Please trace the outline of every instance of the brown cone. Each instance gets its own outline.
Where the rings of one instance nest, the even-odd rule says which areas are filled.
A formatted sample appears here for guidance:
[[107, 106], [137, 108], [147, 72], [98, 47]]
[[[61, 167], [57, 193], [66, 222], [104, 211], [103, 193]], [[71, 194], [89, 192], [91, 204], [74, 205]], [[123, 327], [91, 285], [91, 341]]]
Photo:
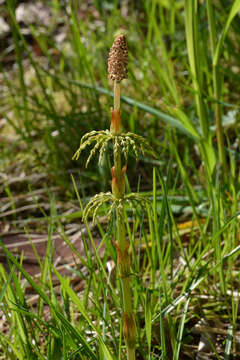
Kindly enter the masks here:
[[115, 80], [120, 83], [123, 79], [127, 78], [128, 68], [128, 51], [127, 47], [126, 38], [124, 35], [119, 35], [115, 40], [111, 48], [109, 53], [108, 64], [108, 70], [109, 76], [113, 81]]

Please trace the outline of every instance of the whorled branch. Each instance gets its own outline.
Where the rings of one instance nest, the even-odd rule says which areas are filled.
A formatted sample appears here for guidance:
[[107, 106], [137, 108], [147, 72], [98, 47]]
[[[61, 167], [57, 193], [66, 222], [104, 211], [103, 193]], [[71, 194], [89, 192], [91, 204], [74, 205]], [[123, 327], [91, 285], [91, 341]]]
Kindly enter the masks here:
[[136, 158], [137, 159], [138, 159], [140, 154], [144, 155], [148, 153], [154, 157], [158, 157], [157, 156], [152, 147], [151, 147], [146, 139], [139, 135], [133, 134], [135, 133], [127, 132], [129, 133], [125, 133], [115, 136], [114, 139], [114, 152], [118, 153], [119, 149], [123, 153], [125, 160], [127, 160], [130, 149], [132, 150]]
[[[72, 159], [78, 159], [82, 151], [88, 146], [93, 146], [87, 159], [86, 164], [86, 168], [93, 157], [98, 151], [99, 155], [99, 163], [101, 163], [104, 153], [107, 147], [109, 141], [113, 140], [114, 153], [122, 152], [126, 161], [131, 148], [137, 159], [141, 153], [144, 155], [148, 153], [156, 158], [156, 155], [153, 149], [149, 144], [147, 140], [140, 136], [130, 132], [126, 133], [118, 134], [117, 135], [113, 134], [108, 130], [103, 130], [101, 131], [93, 131], [84, 135], [81, 140], [79, 148], [74, 155]], [[94, 142], [95, 144], [93, 147]]]
[[95, 144], [90, 153], [86, 162], [86, 167], [87, 167], [90, 161], [95, 154], [98, 149], [99, 151], [99, 162], [101, 162], [105, 150], [107, 146], [108, 141], [112, 140], [112, 136], [109, 130], [105, 130], [100, 131], [93, 131], [84, 135], [81, 140], [79, 148], [77, 151], [74, 155], [72, 159], [78, 159], [81, 153], [87, 146], [91, 146], [94, 142]]
[[136, 205], [140, 205], [140, 206], [143, 211], [146, 210], [147, 205], [151, 205], [151, 201], [142, 195], [137, 193], [133, 193], [125, 195], [120, 199], [115, 197], [110, 191], [106, 193], [100, 193], [96, 195], [89, 201], [84, 210], [83, 215], [83, 221], [87, 221], [88, 217], [92, 214], [93, 223], [96, 223], [97, 214], [101, 207], [105, 204], [110, 204], [110, 207], [107, 216], [110, 220], [113, 215], [115, 209], [122, 208], [124, 203], [128, 203], [131, 209], [134, 209]]
[[129, 204], [131, 208], [135, 208], [134, 204], [135, 205], [140, 205], [140, 206], [142, 210], [146, 210], [146, 209], [149, 204], [149, 206], [151, 205], [151, 201], [144, 196], [138, 193], [131, 193], [124, 196], [125, 203], [129, 203]]
[[86, 206], [83, 212], [83, 221], [87, 221], [88, 218], [91, 212], [93, 212], [93, 223], [97, 222], [96, 221], [96, 218], [98, 211], [101, 207], [102, 206], [107, 203], [112, 203], [114, 202], [114, 198], [111, 192], [106, 192], [108, 193], [100, 193], [96, 195], [92, 198], [91, 199]]

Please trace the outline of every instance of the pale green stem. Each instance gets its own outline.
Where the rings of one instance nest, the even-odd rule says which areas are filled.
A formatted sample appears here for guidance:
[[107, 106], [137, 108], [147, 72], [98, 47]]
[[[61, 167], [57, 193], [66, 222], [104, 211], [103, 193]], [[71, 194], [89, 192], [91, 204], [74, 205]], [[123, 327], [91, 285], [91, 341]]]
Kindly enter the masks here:
[[135, 360], [135, 348], [133, 349], [127, 349], [127, 352], [128, 360]]
[[120, 107], [120, 83], [115, 80], [114, 83], [114, 110], [117, 111]]

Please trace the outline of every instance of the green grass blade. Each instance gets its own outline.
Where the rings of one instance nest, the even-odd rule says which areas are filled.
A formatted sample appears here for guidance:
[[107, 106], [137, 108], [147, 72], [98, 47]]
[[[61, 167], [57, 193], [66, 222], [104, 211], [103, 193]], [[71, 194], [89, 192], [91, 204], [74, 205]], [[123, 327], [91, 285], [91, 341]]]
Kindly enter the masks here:
[[[166, 114], [159, 110], [149, 105], [144, 104], [143, 102], [137, 101], [130, 97], [126, 96], [121, 96], [121, 101], [133, 107], [135, 107], [146, 112], [155, 116], [161, 120], [166, 124], [171, 126], [175, 128], [186, 135], [196, 140], [199, 136], [196, 131], [188, 124], [187, 128], [176, 118], [170, 115]], [[95, 92], [113, 97], [113, 92], [105, 88], [80, 82], [75, 80], [71, 80], [66, 78], [60, 77], [52, 73], [52, 76], [71, 84], [75, 84], [81, 88], [89, 89]]]
[[104, 356], [104, 360], [113, 360], [115, 359], [110, 353], [106, 345], [100, 337], [99, 339], [99, 345], [102, 352]]
[[240, 9], [240, 0], [235, 0], [233, 4], [227, 20], [225, 25], [221, 36], [218, 42], [214, 56], [213, 65], [216, 66], [219, 62], [224, 42], [226, 36], [232, 21], [239, 11]]
[[[169, 314], [172, 310], [176, 308], [182, 301], [186, 300], [194, 289], [205, 279], [220, 266], [222, 266], [222, 263], [226, 261], [231, 257], [239, 252], [240, 252], [240, 245], [239, 245], [228, 254], [224, 256], [224, 258], [219, 263], [207, 270], [207, 266], [209, 265], [209, 262], [205, 264], [201, 267], [198, 269], [198, 273], [194, 278], [188, 288], [183, 294], [178, 297], [170, 304], [164, 309], [162, 310], [162, 314], [161, 316]], [[152, 323], [154, 323], [160, 316], [160, 314], [159, 314], [153, 318]], [[204, 276], [201, 275], [204, 273]]]
[[68, 279], [62, 277], [58, 271], [54, 268], [53, 269], [54, 273], [56, 274], [63, 288], [68, 294], [73, 303], [75, 304], [78, 310], [82, 315], [85, 319], [89, 325], [98, 335], [98, 336], [100, 347], [104, 354], [108, 360], [112, 360], [112, 357], [109, 351], [103, 341], [100, 335], [100, 332], [95, 326], [88, 315], [83, 303], [79, 298], [72, 288], [71, 288], [69, 284]]
[[86, 311], [82, 302], [74, 291], [70, 286], [68, 280], [68, 279], [62, 277], [58, 271], [53, 267], [53, 270], [56, 275], [58, 278], [63, 288], [68, 294], [72, 301], [77, 307], [77, 308], [82, 315], [88, 323], [91, 328], [95, 331], [97, 331]]
[[7, 280], [4, 279], [3, 275], [5, 272], [3, 267], [0, 263], [0, 274], [1, 274], [3, 278], [5, 283], [0, 293], [0, 305], [5, 294], [7, 288], [12, 278], [13, 274], [15, 270], [15, 266], [13, 266], [12, 265], [11, 270], [7, 278]]
[[175, 344], [173, 359], [174, 360], [178, 360], [179, 358], [180, 350], [182, 339], [185, 322], [186, 317], [190, 300], [190, 296], [189, 296], [186, 301], [184, 305], [180, 322], [178, 330], [177, 337]]
[[185, 24], [188, 53], [193, 85], [195, 91], [195, 95], [197, 110], [200, 122], [203, 137], [206, 141], [208, 138], [208, 133], [209, 131], [205, 108], [202, 96], [202, 80], [203, 78], [202, 69], [200, 65], [200, 57], [201, 51], [199, 46], [198, 25], [198, 0], [185, 0]]
[[224, 360], [229, 360], [230, 358], [231, 353], [231, 349], [233, 338], [233, 326], [231, 325], [229, 325], [227, 333], [225, 349], [224, 354]]
[[145, 323], [146, 335], [148, 346], [148, 350], [150, 353], [151, 347], [151, 295], [150, 291], [147, 290], [146, 294], [145, 303]]

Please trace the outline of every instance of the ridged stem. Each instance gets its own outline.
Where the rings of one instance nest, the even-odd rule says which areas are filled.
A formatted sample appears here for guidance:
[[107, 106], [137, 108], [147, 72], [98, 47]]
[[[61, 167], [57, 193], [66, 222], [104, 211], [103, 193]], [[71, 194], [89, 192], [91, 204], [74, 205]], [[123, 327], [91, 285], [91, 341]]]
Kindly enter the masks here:
[[[132, 291], [130, 281], [130, 275], [131, 271], [130, 264], [130, 258], [128, 250], [129, 248], [129, 243], [127, 239], [124, 218], [124, 204], [122, 200], [122, 204], [117, 207], [116, 216], [117, 214], [117, 241], [116, 245], [117, 251], [117, 264], [118, 266], [123, 298], [123, 319], [124, 323], [123, 325], [124, 335], [127, 351], [127, 360], [135, 360], [136, 329], [135, 324], [133, 309]], [[124, 197], [124, 187], [121, 186], [123, 179], [121, 160], [121, 149], [114, 149], [114, 164], [116, 183], [118, 189], [117, 193], [119, 198]], [[114, 80], [114, 111], [118, 111], [120, 107], [120, 83]]]
[[[126, 237], [126, 232], [124, 220], [124, 204], [117, 207], [117, 244], [116, 244], [118, 256], [117, 258], [117, 262], [122, 291], [123, 301], [123, 321], [124, 335], [127, 351], [127, 360], [135, 360], [135, 352], [136, 332], [133, 308], [132, 292], [130, 276], [131, 272], [130, 263], [130, 257], [128, 252], [129, 246], [128, 241]], [[117, 168], [117, 164], [114, 162], [115, 167]]]
[[127, 351], [128, 360], [135, 360], [135, 348], [133, 349], [127, 349], [128, 353]]

